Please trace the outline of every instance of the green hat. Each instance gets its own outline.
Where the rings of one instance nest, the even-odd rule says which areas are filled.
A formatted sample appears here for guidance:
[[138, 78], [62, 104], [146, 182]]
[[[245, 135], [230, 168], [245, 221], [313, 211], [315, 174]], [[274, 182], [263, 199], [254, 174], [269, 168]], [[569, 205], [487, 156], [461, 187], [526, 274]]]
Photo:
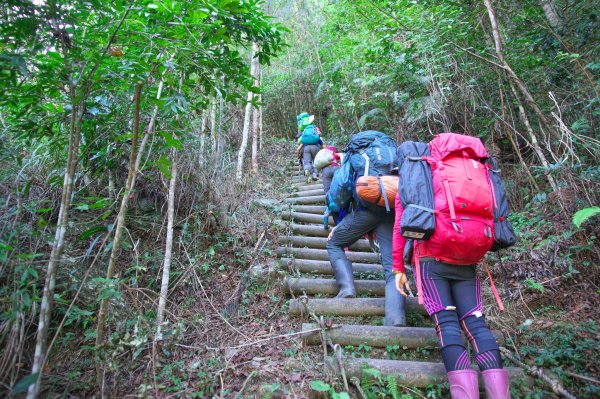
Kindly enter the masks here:
[[303, 113], [302, 113], [297, 116], [298, 126], [301, 129], [313, 123], [314, 119], [314, 115], [311, 115], [305, 112]]

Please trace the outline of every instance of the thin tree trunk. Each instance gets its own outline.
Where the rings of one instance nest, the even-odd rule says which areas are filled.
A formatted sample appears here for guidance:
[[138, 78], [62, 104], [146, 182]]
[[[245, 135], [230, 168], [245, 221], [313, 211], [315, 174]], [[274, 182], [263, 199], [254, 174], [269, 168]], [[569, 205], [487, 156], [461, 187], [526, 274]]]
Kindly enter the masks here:
[[203, 165], [205, 157], [205, 149], [206, 135], [206, 131], [208, 116], [206, 111], [205, 110], [202, 114], [200, 134], [200, 143], [199, 164]]
[[494, 9], [490, 0], [483, 0], [487, 10], [492, 29], [492, 34], [494, 41], [497, 56], [500, 62], [500, 63], [510, 79], [514, 82], [525, 99], [526, 103], [530, 106], [538, 118], [540, 123], [549, 129], [555, 131], [554, 128], [541, 110], [531, 94], [525, 84], [514, 71], [505, 59], [503, 51], [503, 46], [498, 23]]
[[[258, 94], [259, 110], [258, 116], [259, 122], [259, 150], [263, 150], [263, 113], [262, 98], [262, 94]], [[262, 82], [262, 70], [260, 76], [261, 84]]]
[[174, 203], [176, 183], [177, 173], [177, 151], [173, 151], [171, 174], [169, 186], [168, 201], [168, 207], [167, 214], [168, 216], [166, 241], [164, 258], [160, 297], [157, 312], [157, 332], [155, 337], [155, 341], [162, 341], [162, 336], [161, 327], [164, 320], [164, 316], [169, 286], [170, 270], [171, 261], [172, 257], [173, 237], [174, 209]]
[[[252, 169], [253, 174], [258, 174], [258, 159], [259, 125], [259, 108], [257, 107], [253, 108], [252, 126], [252, 151], [251, 155]], [[259, 88], [261, 84], [260, 79], [261, 70], [260, 65], [257, 65], [255, 70], [256, 76], [256, 86]], [[256, 100], [260, 98], [259, 95], [255, 95]]]
[[[244, 157], [247, 145], [250, 126], [251, 113], [252, 109], [252, 100], [255, 94], [250, 90], [247, 95], [247, 105], [246, 103], [244, 118], [242, 134], [242, 140], [238, 154], [236, 176], [238, 180], [242, 178], [243, 172], [243, 167]], [[251, 65], [251, 69], [250, 73], [253, 78], [257, 77], [256, 76], [256, 70], [258, 63], [258, 59], [255, 60], [255, 56], [258, 51], [258, 45], [254, 42], [252, 49]]]
[[563, 26], [563, 22], [562, 20], [556, 11], [555, 5], [553, 0], [540, 0], [541, 6], [548, 22], [552, 28], [558, 31], [562, 30]]
[[[497, 57], [508, 77], [508, 81], [518, 106], [520, 118], [526, 127], [532, 147], [536, 153], [542, 164], [548, 171], [549, 164], [540, 145], [537, 137], [532, 127], [526, 112], [517, 92], [515, 85], [517, 86], [527, 102], [532, 108], [538, 117], [540, 123], [550, 128], [551, 127], [539, 108], [523, 82], [516, 74], [504, 58], [502, 41], [498, 24], [494, 9], [490, 0], [483, 0], [487, 10], [491, 26]], [[554, 178], [547, 172], [546, 177], [553, 191], [557, 193], [560, 205], [564, 209], [559, 190]]]
[[[157, 112], [156, 106], [138, 151], [137, 144], [139, 129], [141, 89], [142, 85], [140, 81], [137, 86], [134, 101], [134, 118], [132, 138], [132, 145], [129, 162], [129, 167], [127, 179], [117, 219], [111, 253], [107, 270], [106, 277], [107, 281], [113, 278], [115, 273], [116, 263], [119, 251], [121, 238], [125, 221], [130, 195], [135, 185], [137, 173], [147, 139], [149, 133], [153, 127]], [[100, 359], [99, 352], [104, 342], [105, 328], [108, 311], [109, 299], [103, 299], [98, 310], [96, 337], [96, 362], [97, 382], [99, 391], [104, 398], [104, 362]], [[159, 84], [159, 93], [162, 85]]]
[[217, 136], [216, 123], [216, 96], [212, 99], [211, 103], [210, 118], [210, 133], [212, 141], [212, 148], [213, 154], [215, 154], [217, 149], [218, 140]]
[[46, 355], [46, 342], [52, 309], [55, 286], [56, 271], [63, 252], [68, 221], [68, 214], [76, 169], [78, 160], [84, 104], [76, 104], [75, 87], [70, 77], [70, 94], [72, 102], [72, 108], [70, 121], [68, 150], [66, 167], [63, 184], [63, 190], [54, 242], [47, 268], [45, 282], [40, 309], [33, 364], [31, 375], [37, 375], [36, 381], [28, 388], [27, 399], [36, 399], [40, 392], [42, 369]]

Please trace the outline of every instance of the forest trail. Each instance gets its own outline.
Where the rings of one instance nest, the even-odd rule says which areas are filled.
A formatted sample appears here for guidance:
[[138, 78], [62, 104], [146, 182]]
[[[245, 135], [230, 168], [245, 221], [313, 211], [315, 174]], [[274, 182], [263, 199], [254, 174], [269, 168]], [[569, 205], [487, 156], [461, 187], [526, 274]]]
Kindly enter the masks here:
[[[322, 347], [321, 351], [325, 353], [324, 363], [327, 373], [335, 375], [346, 385], [352, 380], [355, 384], [361, 382], [366, 369], [371, 376], [377, 375], [387, 382], [391, 376], [399, 386], [422, 388], [447, 382], [446, 371], [437, 354], [437, 337], [423, 306], [419, 305], [416, 298], [407, 298], [407, 327], [389, 327], [381, 325], [384, 314], [384, 296], [385, 286], [379, 254], [372, 251], [367, 239], [361, 239], [348, 249], [347, 256], [353, 263], [357, 298], [333, 299], [338, 290], [328, 258], [326, 247], [327, 236], [330, 231], [323, 228], [324, 194], [321, 181], [308, 184], [296, 165], [287, 168], [291, 176], [292, 191], [285, 201], [287, 210], [281, 212], [281, 217], [285, 222], [285, 235], [280, 236], [277, 252], [284, 269], [289, 270], [284, 282], [285, 287], [292, 298], [289, 303], [289, 314], [304, 321], [301, 327], [306, 333], [303, 343]], [[507, 367], [511, 380], [524, 376], [523, 369]], [[494, 331], [499, 340], [503, 341], [502, 332]], [[329, 225], [334, 225], [330, 216]], [[404, 360], [392, 360], [399, 357]]]

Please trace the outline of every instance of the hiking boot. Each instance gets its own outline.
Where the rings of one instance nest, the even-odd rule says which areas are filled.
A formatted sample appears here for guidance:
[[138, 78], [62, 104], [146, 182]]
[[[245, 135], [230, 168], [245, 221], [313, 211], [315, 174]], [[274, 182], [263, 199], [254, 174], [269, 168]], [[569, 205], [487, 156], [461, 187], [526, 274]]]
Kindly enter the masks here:
[[310, 175], [310, 171], [308, 170], [304, 170], [304, 175], [306, 178], [306, 182], [308, 185], [311, 181]]
[[340, 289], [339, 293], [337, 294], [335, 298], [351, 298], [355, 297], [356, 293], [354, 283], [352, 268], [352, 264], [348, 260], [344, 259], [339, 259], [331, 263], [335, 276], [336, 282]]
[[465, 369], [467, 370], [461, 370], [451, 371], [447, 373], [450, 387], [451, 399], [479, 399], [479, 395], [478, 376], [476, 370]]
[[394, 278], [390, 278], [385, 287], [385, 315], [384, 326], [391, 326], [400, 327], [406, 325], [405, 312], [405, 308], [406, 298], [399, 293], [396, 287]]
[[486, 394], [486, 399], [509, 399], [511, 398], [509, 386], [509, 380], [507, 371], [504, 369], [490, 369], [482, 371], [482, 375], [484, 383]]
[[318, 174], [317, 172], [313, 172], [312, 177], [311, 177], [313, 181], [317, 181], [319, 179]]

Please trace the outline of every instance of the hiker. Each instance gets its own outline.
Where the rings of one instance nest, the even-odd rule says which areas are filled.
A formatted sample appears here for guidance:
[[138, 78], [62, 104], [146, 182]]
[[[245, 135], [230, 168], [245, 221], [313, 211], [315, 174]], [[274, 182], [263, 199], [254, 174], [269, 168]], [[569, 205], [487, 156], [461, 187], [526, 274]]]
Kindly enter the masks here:
[[[488, 399], [510, 399], [508, 375], [503, 366], [498, 345], [486, 323], [483, 312], [480, 281], [476, 273], [476, 266], [493, 245], [504, 247], [512, 245], [495, 242], [511, 227], [503, 216], [498, 216], [496, 212], [508, 212], [504, 190], [487, 161], [489, 157], [481, 141], [477, 138], [449, 133], [444, 133], [435, 137], [429, 144], [406, 142], [398, 148], [399, 176], [399, 188], [395, 206], [395, 222], [393, 240], [393, 269], [397, 289], [404, 298], [411, 292], [405, 272], [405, 262], [412, 264], [419, 299], [434, 322], [453, 399], [479, 399], [478, 377], [476, 371], [470, 369], [469, 357], [461, 335], [461, 328], [472, 345], [476, 361], [481, 371]], [[514, 234], [508, 241], [514, 242]]]
[[297, 156], [301, 156], [304, 173], [308, 184], [312, 178], [312, 180], [318, 180], [318, 172], [313, 165], [313, 161], [318, 151], [322, 148], [324, 144], [320, 136], [320, 131], [314, 124], [314, 116], [307, 113], [302, 113], [297, 116], [298, 126], [298, 141], [299, 145], [297, 149]]
[[388, 206], [383, 207], [369, 202], [358, 196], [355, 183], [359, 177], [365, 176], [377, 178], [381, 175], [390, 175], [396, 166], [395, 141], [383, 133], [374, 131], [365, 131], [354, 135], [343, 152], [345, 153], [342, 165], [335, 173], [330, 189], [327, 195], [328, 211], [347, 210], [348, 214], [343, 217], [329, 235], [326, 249], [340, 290], [335, 298], [353, 298], [356, 294], [353, 276], [352, 264], [348, 259], [344, 250], [366, 234], [374, 231], [380, 250], [381, 261], [385, 272], [385, 326], [402, 326], [406, 325], [404, 312], [405, 298], [396, 290], [392, 271], [392, 232], [394, 221], [394, 211]]
[[[340, 168], [341, 159], [334, 146], [326, 146], [319, 151], [315, 157], [313, 164], [316, 169], [321, 172], [322, 178], [322, 183], [325, 196], [327, 196], [330, 189], [334, 174]], [[324, 226], [326, 230], [328, 227], [328, 218], [331, 214], [335, 224], [337, 224], [339, 213], [337, 212], [329, 212], [324, 215]]]

